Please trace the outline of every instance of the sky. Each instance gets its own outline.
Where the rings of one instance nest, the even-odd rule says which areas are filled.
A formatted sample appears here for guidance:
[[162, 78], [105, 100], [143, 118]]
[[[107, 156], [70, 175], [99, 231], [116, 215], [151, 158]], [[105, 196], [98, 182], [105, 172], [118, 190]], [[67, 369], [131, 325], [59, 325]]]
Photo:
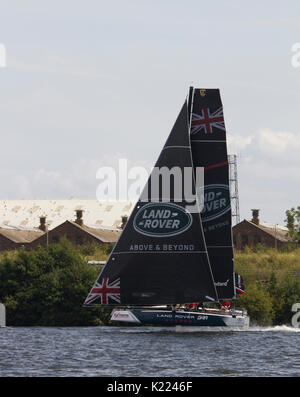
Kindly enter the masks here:
[[238, 178], [240, 219], [251, 219], [251, 208], [259, 208], [261, 221], [284, 224], [286, 209], [300, 205], [300, 120], [299, 116], [300, 92], [300, 64], [291, 61], [297, 57], [297, 45], [300, 41], [300, 2], [291, 0], [281, 1], [254, 1], [149, 0], [73, 1], [0, 0], [0, 44], [5, 47], [6, 57], [5, 67], [0, 67], [0, 106], [1, 138], [0, 175], [2, 185], [0, 199], [95, 198], [99, 181], [96, 177], [98, 169], [104, 166], [115, 166], [120, 158], [128, 159], [129, 166], [153, 167], [185, 99], [190, 85], [201, 88], [220, 88], [228, 140], [228, 153], [238, 155]]

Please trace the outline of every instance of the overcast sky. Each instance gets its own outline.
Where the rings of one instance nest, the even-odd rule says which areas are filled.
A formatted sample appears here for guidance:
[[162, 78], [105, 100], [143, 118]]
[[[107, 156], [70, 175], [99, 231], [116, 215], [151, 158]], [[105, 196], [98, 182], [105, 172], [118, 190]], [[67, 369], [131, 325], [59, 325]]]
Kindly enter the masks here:
[[228, 137], [228, 152], [238, 155], [238, 169], [241, 219], [251, 217], [251, 208], [260, 208], [262, 221], [284, 224], [285, 209], [300, 205], [300, 67], [292, 67], [292, 45], [300, 41], [300, 1], [250, 1], [152, 0], [70, 1], [0, 0], [0, 43], [6, 47], [6, 67], [0, 68], [0, 86], [1, 152], [0, 161], [1, 199], [32, 198], [95, 198], [98, 184], [96, 170], [103, 165], [115, 165], [118, 158], [127, 158], [130, 165], [152, 166], [155, 161], [185, 99], [190, 84], [203, 88], [220, 88]]

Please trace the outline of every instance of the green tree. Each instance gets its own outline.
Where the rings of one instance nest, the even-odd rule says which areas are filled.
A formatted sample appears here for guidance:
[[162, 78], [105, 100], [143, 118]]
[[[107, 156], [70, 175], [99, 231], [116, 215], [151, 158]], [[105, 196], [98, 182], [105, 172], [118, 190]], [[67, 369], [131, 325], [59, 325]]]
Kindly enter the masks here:
[[6, 305], [7, 311], [7, 324], [17, 326], [32, 326], [36, 325], [63, 326], [95, 325], [108, 322], [108, 314], [107, 310], [96, 308], [87, 309], [82, 307], [84, 301], [99, 272], [99, 268], [89, 265], [72, 245], [64, 238], [59, 244], [51, 244], [46, 248], [40, 247], [32, 251], [19, 250], [14, 258], [4, 255], [0, 261], [0, 301]]
[[270, 278], [267, 283], [266, 288], [266, 289], [269, 294], [271, 298], [274, 315], [273, 318], [273, 323], [276, 324], [281, 324], [281, 314], [284, 302], [284, 291], [281, 284], [276, 276], [275, 272], [272, 272]]
[[271, 297], [269, 293], [262, 284], [256, 282], [246, 286], [246, 293], [238, 296], [238, 305], [246, 309], [250, 317], [251, 323], [262, 325], [271, 325], [273, 322], [274, 314], [274, 310]]
[[299, 205], [296, 209], [293, 207], [289, 210], [286, 211], [286, 217], [285, 221], [287, 226], [289, 230], [289, 234], [293, 241], [300, 243], [300, 207]]
[[287, 275], [284, 279], [280, 288], [281, 292], [281, 305], [277, 310], [276, 319], [278, 324], [286, 324], [290, 323], [292, 315], [291, 308], [294, 303], [300, 302], [300, 277], [292, 277], [291, 275]]

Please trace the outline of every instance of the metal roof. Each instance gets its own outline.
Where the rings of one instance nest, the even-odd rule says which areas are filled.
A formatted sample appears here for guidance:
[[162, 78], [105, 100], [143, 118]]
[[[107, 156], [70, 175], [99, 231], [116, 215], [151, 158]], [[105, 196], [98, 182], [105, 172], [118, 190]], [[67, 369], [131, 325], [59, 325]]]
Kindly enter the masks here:
[[40, 222], [39, 218], [45, 216], [48, 229], [50, 230], [67, 220], [74, 221], [76, 217], [75, 210], [83, 210], [83, 221], [85, 225], [93, 228], [112, 229], [120, 227], [122, 222], [122, 216], [129, 216], [135, 203], [131, 201], [99, 201], [96, 199], [42, 199], [40, 200], [0, 200], [0, 227], [7, 229], [11, 227], [22, 230], [35, 229], [39, 227]]
[[280, 225], [276, 224], [269, 223], [265, 222], [261, 222], [260, 225], [266, 228], [275, 229], [273, 230], [277, 229], [275, 230], [281, 230], [287, 232], [290, 230], [285, 226]]
[[121, 229], [115, 230], [110, 230], [98, 228], [94, 228], [88, 227], [85, 225], [81, 226], [75, 223], [76, 222], [69, 221], [71, 224], [95, 237], [103, 242], [106, 242], [111, 243], [116, 242], [119, 238], [121, 233]]
[[36, 230], [35, 231], [29, 230], [22, 230], [10, 228], [11, 229], [0, 228], [0, 234], [10, 240], [16, 243], [27, 243], [31, 242], [44, 234], [42, 231]]

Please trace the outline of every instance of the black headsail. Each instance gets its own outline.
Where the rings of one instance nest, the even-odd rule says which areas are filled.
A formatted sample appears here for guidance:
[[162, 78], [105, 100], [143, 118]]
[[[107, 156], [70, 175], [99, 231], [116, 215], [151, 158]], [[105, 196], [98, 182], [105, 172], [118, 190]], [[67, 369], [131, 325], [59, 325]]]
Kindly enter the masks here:
[[229, 180], [229, 172], [227, 152], [225, 122], [224, 124], [223, 109], [220, 94], [218, 89], [193, 89], [191, 86], [189, 97], [189, 103], [191, 126], [191, 144], [194, 167], [204, 167], [204, 201], [201, 216], [205, 238], [212, 270], [219, 299], [231, 299], [235, 296], [234, 281], [234, 270], [232, 240], [231, 205], [230, 201]]
[[185, 185], [184, 174], [185, 167], [193, 171], [188, 122], [187, 102], [185, 102], [141, 196], [130, 216], [125, 227], [106, 264], [85, 301], [85, 305], [97, 304], [138, 305], [173, 304], [213, 300], [217, 299], [216, 291], [207, 253], [199, 212], [189, 211], [189, 206], [191, 197], [185, 198], [183, 194], [175, 194], [174, 179], [170, 191], [169, 198], [162, 192], [165, 185], [160, 176], [160, 189], [157, 197], [152, 196], [156, 189], [153, 180], [153, 173], [164, 168], [182, 176], [181, 187]]

